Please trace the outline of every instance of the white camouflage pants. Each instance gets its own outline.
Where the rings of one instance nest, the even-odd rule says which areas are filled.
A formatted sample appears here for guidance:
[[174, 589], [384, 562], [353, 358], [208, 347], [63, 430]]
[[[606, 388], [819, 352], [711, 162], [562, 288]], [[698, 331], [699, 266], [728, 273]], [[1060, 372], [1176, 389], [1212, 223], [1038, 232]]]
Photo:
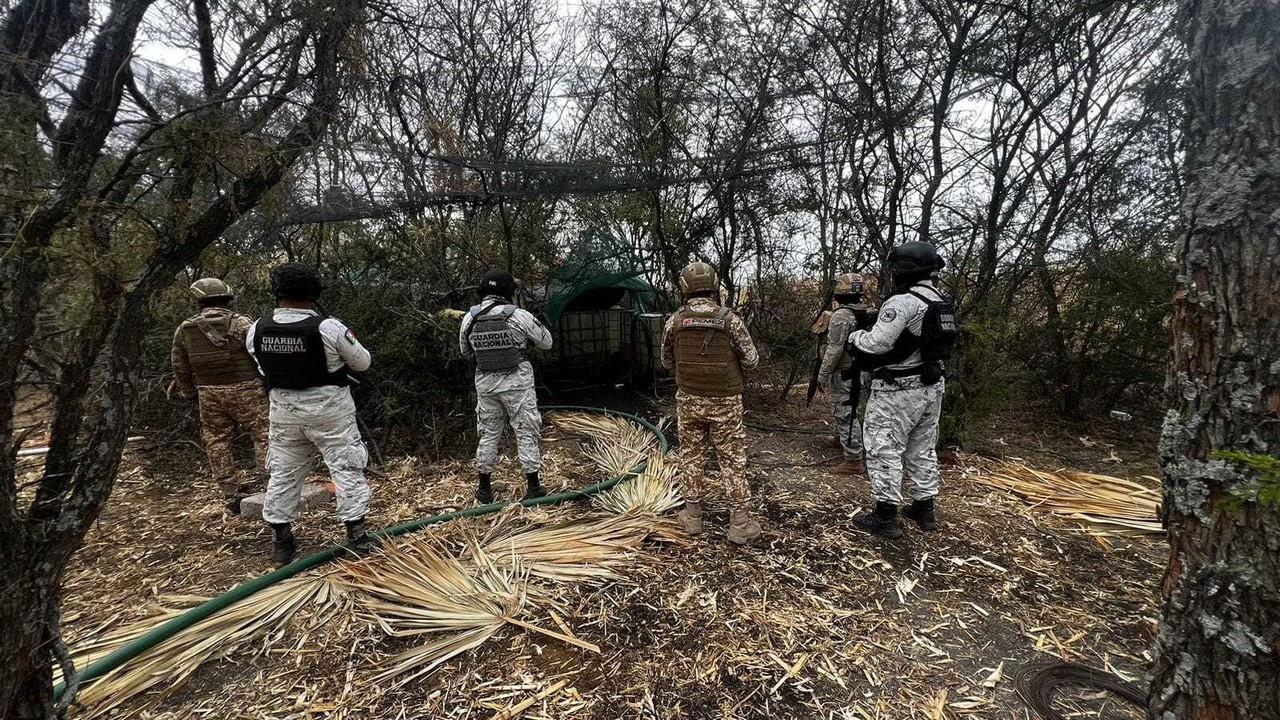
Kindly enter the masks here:
[[880, 380], [874, 381], [866, 410], [864, 436], [867, 454], [866, 463], [875, 500], [900, 505], [903, 499], [902, 482], [904, 467], [914, 483], [909, 494], [913, 500], [923, 500], [937, 496], [940, 481], [936, 449], [945, 379], [931, 386], [923, 386], [917, 378], [902, 378], [893, 383]]
[[298, 516], [298, 505], [305, 477], [315, 454], [319, 450], [336, 488], [338, 518], [345, 522], [365, 518], [370, 498], [370, 491], [363, 473], [368, 456], [357, 426], [356, 416], [352, 413], [338, 418], [314, 421], [308, 424], [289, 424], [271, 423], [267, 467], [270, 476], [263, 511], [263, 519], [268, 523], [294, 522]]
[[520, 462], [525, 473], [539, 472], [541, 468], [540, 446], [541, 418], [537, 405], [536, 390], [531, 387], [526, 389], [506, 390], [490, 393], [478, 393], [476, 411], [479, 440], [475, 458], [477, 473], [487, 474], [492, 472], [497, 461], [501, 437], [508, 422], [515, 435]]
[[851, 381], [842, 377], [841, 372], [837, 370], [832, 375], [828, 386], [836, 429], [845, 459], [855, 460], [862, 458], [864, 453], [862, 426], [858, 419], [856, 404], [860, 399], [854, 399], [855, 405], [849, 405]]

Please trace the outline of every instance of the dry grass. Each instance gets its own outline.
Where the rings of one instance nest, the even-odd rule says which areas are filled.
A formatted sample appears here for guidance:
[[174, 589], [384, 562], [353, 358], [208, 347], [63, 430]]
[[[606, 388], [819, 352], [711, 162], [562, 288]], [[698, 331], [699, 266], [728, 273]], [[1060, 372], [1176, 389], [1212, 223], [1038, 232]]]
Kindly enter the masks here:
[[[146, 708], [149, 720], [198, 717], [315, 718], [431, 717], [464, 720], [547, 718], [588, 720], [713, 718], [806, 720], [960, 718], [1027, 720], [1027, 711], [1011, 688], [1012, 668], [1035, 658], [1059, 657], [1138, 678], [1145, 668], [1161, 562], [1159, 545], [1144, 536], [1118, 536], [1109, 552], [1074, 530], [1075, 522], [1030, 509], [1021, 500], [972, 479], [1001, 469], [971, 456], [962, 470], [946, 468], [940, 510], [943, 530], [925, 534], [911, 526], [897, 543], [871, 538], [856, 529], [850, 518], [870, 502], [865, 478], [836, 477], [812, 461], [825, 454], [813, 436], [751, 432], [751, 451], [776, 467], [751, 469], [754, 508], [765, 524], [765, 535], [751, 547], [730, 546], [724, 538], [726, 520], [713, 463], [706, 535], [689, 541], [664, 522], [641, 516], [600, 517], [578, 503], [455, 522], [399, 542], [396, 548], [426, 563], [415, 545], [426, 542], [450, 573], [493, 573], [513, 580], [498, 591], [523, 593], [520, 612], [494, 611], [476, 621], [497, 625], [486, 640], [462, 649], [410, 682], [431, 660], [379, 681], [381, 675], [445, 642], [444, 653], [470, 642], [466, 627], [397, 637], [413, 614], [383, 609], [386, 628], [369, 611], [364, 589], [346, 589], [359, 610], [314, 628], [298, 619], [281, 626], [273, 649], [252, 643], [222, 662], [208, 664], [162, 704], [150, 703], [153, 692], [115, 707], [112, 716], [128, 716]], [[468, 503], [473, 481], [467, 465], [411, 463], [377, 486], [381, 523]], [[578, 486], [601, 479], [579, 439], [560, 435], [547, 444], [548, 480]], [[170, 575], [172, 562], [148, 560], [135, 569], [138, 588], [160, 584], [163, 592], [209, 581], [199, 561], [181, 575]], [[1130, 720], [1097, 698], [1068, 698], [1065, 709], [1079, 719]], [[770, 408], [769, 423], [814, 426], [820, 412], [791, 405]], [[114, 611], [95, 613], [81, 599], [75, 634], [90, 638]], [[397, 608], [419, 606], [402, 590], [382, 601]], [[410, 580], [375, 556], [360, 565]], [[122, 499], [147, 497], [144, 482], [129, 482]], [[98, 602], [105, 606], [137, 592], [123, 586]], [[109, 580], [111, 569], [101, 567], [80, 577]], [[503, 472], [518, 479], [519, 467], [508, 462]], [[143, 515], [167, 508], [135, 504]], [[623, 531], [634, 522], [646, 538]]]
[[[500, 515], [481, 541], [468, 541], [464, 552], [454, 555], [432, 536], [412, 536], [389, 543], [383, 552], [364, 562], [344, 563], [336, 570], [293, 578], [272, 586], [183, 631], [82, 689], [78, 701], [94, 716], [107, 713], [134, 698], [163, 686], [138, 709], [154, 705], [185, 684], [204, 663], [238, 654], [252, 643], [260, 652], [273, 647], [302, 608], [318, 607], [327, 621], [357, 597], [361, 616], [377, 625], [387, 636], [399, 638], [438, 633], [444, 636], [386, 659], [370, 682], [394, 680], [397, 686], [427, 674], [446, 662], [487, 642], [504, 626], [513, 625], [587, 649], [599, 649], [571, 635], [548, 630], [520, 619], [530, 598], [529, 576], [553, 582], [600, 582], [618, 577], [617, 572], [655, 532], [677, 542], [673, 529], [654, 516], [640, 513], [572, 521], [552, 521], [546, 512], [514, 510]], [[562, 420], [562, 426], [591, 437], [587, 453], [607, 475], [623, 463], [627, 472], [657, 446], [651, 433], [630, 422], [575, 412]], [[183, 610], [166, 606], [150, 617], [107, 635], [81, 637], [73, 653], [79, 668], [177, 616]], [[646, 487], [670, 480], [660, 460]], [[191, 607], [207, 598], [182, 597]], [[541, 591], [532, 594], [549, 599], [551, 594]]]
[[1143, 476], [1150, 486], [1112, 476], [1068, 470], [1053, 472], [1035, 469], [1019, 462], [1006, 462], [989, 472], [976, 474], [972, 477], [977, 482], [1014, 493], [1028, 502], [1036, 509], [1076, 521], [1098, 534], [1162, 534], [1164, 530], [1159, 519], [1160, 479]]

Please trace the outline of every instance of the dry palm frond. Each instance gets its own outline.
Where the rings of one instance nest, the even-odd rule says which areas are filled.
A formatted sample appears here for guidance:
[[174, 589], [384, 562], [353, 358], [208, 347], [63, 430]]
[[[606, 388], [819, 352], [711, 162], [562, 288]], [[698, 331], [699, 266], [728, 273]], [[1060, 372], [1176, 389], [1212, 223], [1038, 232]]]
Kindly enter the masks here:
[[483, 553], [493, 556], [500, 563], [516, 558], [533, 576], [561, 582], [601, 581], [617, 577], [615, 569], [622, 566], [647, 538], [657, 535], [664, 539], [679, 541], [679, 537], [666, 522], [650, 516], [633, 514], [552, 525], [539, 525], [516, 529], [507, 522], [497, 524], [477, 546]]
[[598, 413], [556, 412], [547, 417], [554, 426], [570, 434], [601, 440], [608, 440], [630, 447], [656, 447], [657, 439], [649, 429], [623, 418]]
[[484, 643], [507, 623], [569, 642], [598, 652], [598, 648], [584, 641], [534, 626], [519, 619], [527, 604], [528, 573], [516, 558], [500, 564], [478, 547], [472, 547], [468, 563], [449, 555], [428, 539], [418, 538], [389, 549], [372, 561], [348, 566], [347, 585], [361, 593], [360, 602], [366, 612], [389, 636], [404, 637], [444, 633], [444, 637], [411, 649], [389, 659], [373, 682], [397, 678], [399, 685], [430, 672], [443, 663]]
[[569, 434], [594, 438], [605, 438], [619, 435], [635, 425], [625, 419], [600, 413], [565, 411], [559, 411], [549, 415], [548, 420], [556, 427]]
[[[227, 657], [251, 643], [263, 649], [279, 639], [288, 624], [302, 608], [314, 606], [323, 610], [311, 627], [315, 627], [345, 603], [345, 593], [327, 574], [289, 579], [269, 587], [176, 634], [122, 666], [106, 674], [80, 692], [77, 701], [90, 709], [90, 717], [104, 714], [130, 699], [155, 688], [165, 688], [148, 703], [153, 705], [184, 684], [201, 665], [211, 660]], [[158, 626], [182, 611], [166, 609], [142, 622], [130, 625], [74, 650], [77, 668], [118, 648]], [[182, 598], [191, 602], [197, 598]]]
[[[1050, 472], [1035, 469], [1020, 463], [1006, 463], [998, 471], [973, 477], [979, 483], [1012, 492], [1031, 503], [1034, 509], [1079, 521], [1094, 533], [1128, 534], [1163, 533], [1159, 518], [1160, 491], [1132, 481], [1105, 475], [1065, 470]], [[1146, 478], [1158, 483], [1158, 479]]]
[[650, 451], [645, 470], [637, 476], [623, 481], [612, 489], [593, 497], [594, 504], [601, 509], [621, 515], [630, 512], [644, 512], [661, 514], [680, 505], [682, 501], [678, 487], [679, 472], [677, 467], [668, 461], [665, 454], [655, 449]]
[[594, 441], [585, 448], [585, 452], [608, 476], [617, 477], [630, 473], [641, 460], [657, 446], [657, 439], [648, 429], [625, 419], [601, 414], [568, 412], [559, 412], [549, 416], [551, 423], [565, 432], [590, 438]]
[[374, 682], [409, 674], [400, 682], [406, 682], [431, 671], [451, 658], [483, 644], [525, 607], [527, 574], [516, 562], [505, 571], [478, 553], [476, 565], [470, 566], [444, 552], [427, 539], [415, 538], [388, 549], [373, 561], [348, 566], [347, 584], [361, 593], [360, 602], [365, 611], [388, 635], [400, 637], [436, 633], [450, 633], [447, 637], [412, 649], [390, 659]]
[[[667, 523], [651, 517], [626, 515], [591, 522], [513, 530], [501, 520], [481, 546], [474, 545], [464, 559], [451, 557], [427, 540], [413, 539], [361, 564], [346, 564], [340, 571], [291, 579], [269, 587], [179, 633], [82, 689], [78, 700], [94, 715], [105, 714], [138, 695], [161, 688], [146, 704], [152, 707], [185, 683], [202, 664], [244, 651], [250, 645], [259, 652], [280, 638], [291, 620], [304, 608], [319, 608], [308, 629], [313, 629], [351, 598], [349, 588], [357, 588], [362, 608], [390, 635], [401, 636], [438, 633], [441, 638], [392, 658], [377, 679], [402, 678], [401, 682], [423, 675], [448, 660], [485, 642], [507, 623], [597, 651], [590, 643], [528, 624], [519, 618], [527, 603], [529, 575], [560, 581], [601, 580], [616, 577], [615, 570], [652, 534], [680, 542]], [[645, 474], [651, 481], [671, 474], [656, 449], [656, 439], [647, 429], [624, 419], [590, 413], [556, 413], [551, 420], [566, 431], [591, 438], [588, 454], [610, 475], [625, 475], [650, 453], [654, 469]], [[83, 667], [147, 633], [205, 598], [171, 596], [156, 615], [109, 633], [94, 632], [72, 651], [77, 667]], [[655, 499], [647, 505], [655, 508], [664, 503]]]
[[606, 439], [595, 441], [583, 451], [608, 477], [621, 477], [630, 474], [644, 457], [648, 449], [629, 446]]

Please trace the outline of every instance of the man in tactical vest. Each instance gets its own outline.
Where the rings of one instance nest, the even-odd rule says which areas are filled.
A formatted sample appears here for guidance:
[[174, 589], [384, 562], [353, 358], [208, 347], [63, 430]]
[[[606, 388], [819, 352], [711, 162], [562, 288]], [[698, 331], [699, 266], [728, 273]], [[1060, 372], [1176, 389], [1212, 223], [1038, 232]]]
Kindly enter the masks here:
[[270, 318], [260, 318], [250, 330], [246, 342], [270, 388], [270, 444], [268, 464], [270, 478], [263, 510], [263, 519], [273, 528], [275, 540], [272, 558], [279, 566], [291, 561], [297, 549], [291, 525], [297, 518], [302, 485], [316, 450], [322, 456], [337, 490], [337, 515], [346, 525], [348, 550], [359, 557], [376, 549], [378, 542], [367, 534], [365, 518], [371, 493], [363, 473], [368, 456], [359, 431], [354, 403], [349, 387], [348, 370], [359, 372], [370, 367], [371, 355], [340, 320], [325, 317], [315, 309], [323, 287], [316, 271], [302, 263], [288, 262], [273, 269], [270, 283], [279, 303]]
[[829, 320], [826, 345], [818, 375], [819, 383], [829, 391], [837, 435], [836, 443], [843, 449], [843, 461], [834, 468], [834, 472], [848, 475], [865, 473], [862, 427], [858, 419], [857, 411], [862, 385], [859, 368], [853, 363], [853, 356], [844, 349], [850, 335], [856, 329], [869, 327], [874, 321], [874, 308], [866, 299], [867, 286], [874, 288], [874, 279], [858, 274], [842, 274], [835, 278], [834, 299], [837, 305]]
[[896, 292], [882, 304], [875, 325], [869, 330], [854, 331], [848, 345], [858, 364], [871, 369], [872, 385], [865, 416], [866, 463], [876, 504], [874, 509], [856, 517], [855, 521], [872, 533], [894, 538], [903, 535], [897, 516], [902, 500], [902, 481], [904, 466], [913, 481], [911, 506], [902, 513], [925, 530], [936, 530], [935, 501], [940, 482], [936, 446], [945, 384], [944, 373], [956, 335], [954, 312], [949, 299], [934, 286], [944, 262], [930, 243], [914, 241], [901, 244], [890, 253], [888, 260]]
[[681, 271], [680, 284], [685, 303], [665, 324], [662, 351], [663, 366], [676, 371], [678, 389], [676, 399], [683, 495], [686, 502], [677, 519], [689, 534], [700, 534], [703, 530], [704, 465], [707, 440], [715, 447], [730, 509], [729, 541], [744, 545], [760, 535], [761, 527], [749, 514], [750, 491], [747, 481], [746, 437], [742, 401], [744, 370], [758, 366], [759, 357], [744, 322], [732, 309], [720, 306], [718, 299], [718, 276], [709, 263], [693, 262]]
[[[199, 307], [199, 312], [182, 323], [175, 333], [171, 354], [174, 377], [173, 388], [182, 398], [198, 400], [201, 433], [213, 479], [221, 486], [228, 514], [239, 514], [239, 501], [250, 494], [263, 474], [267, 456], [267, 400], [256, 365], [245, 349], [245, 336], [254, 321], [251, 317], [234, 312], [229, 308], [235, 294], [226, 283], [216, 278], [201, 278], [191, 285], [190, 290]], [[257, 474], [251, 479], [237, 472], [233, 462], [232, 447], [236, 425], [249, 433], [255, 448]]]
[[540, 484], [541, 457], [540, 452], [541, 417], [538, 410], [533, 368], [527, 356], [527, 349], [530, 344], [541, 350], [551, 349], [553, 340], [550, 332], [529, 312], [513, 305], [517, 282], [510, 273], [494, 270], [485, 275], [479, 287], [480, 303], [472, 307], [462, 320], [459, 337], [460, 352], [475, 362], [476, 415], [479, 440], [475, 458], [478, 481], [476, 498], [482, 505], [494, 502], [491, 480], [504, 428], [510, 424], [516, 439], [518, 454], [526, 479], [525, 500], [546, 495]]

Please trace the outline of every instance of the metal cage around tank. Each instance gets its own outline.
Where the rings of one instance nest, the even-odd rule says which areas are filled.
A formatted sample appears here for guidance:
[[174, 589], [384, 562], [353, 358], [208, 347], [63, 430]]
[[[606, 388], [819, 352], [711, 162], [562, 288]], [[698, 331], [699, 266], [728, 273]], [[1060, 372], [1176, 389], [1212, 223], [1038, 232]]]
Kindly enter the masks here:
[[636, 273], [599, 274], [554, 288], [542, 311], [555, 339], [555, 348], [543, 359], [542, 372], [548, 384], [560, 388], [619, 382], [641, 386], [651, 385], [660, 369], [660, 349], [663, 315], [655, 310], [659, 293]]

